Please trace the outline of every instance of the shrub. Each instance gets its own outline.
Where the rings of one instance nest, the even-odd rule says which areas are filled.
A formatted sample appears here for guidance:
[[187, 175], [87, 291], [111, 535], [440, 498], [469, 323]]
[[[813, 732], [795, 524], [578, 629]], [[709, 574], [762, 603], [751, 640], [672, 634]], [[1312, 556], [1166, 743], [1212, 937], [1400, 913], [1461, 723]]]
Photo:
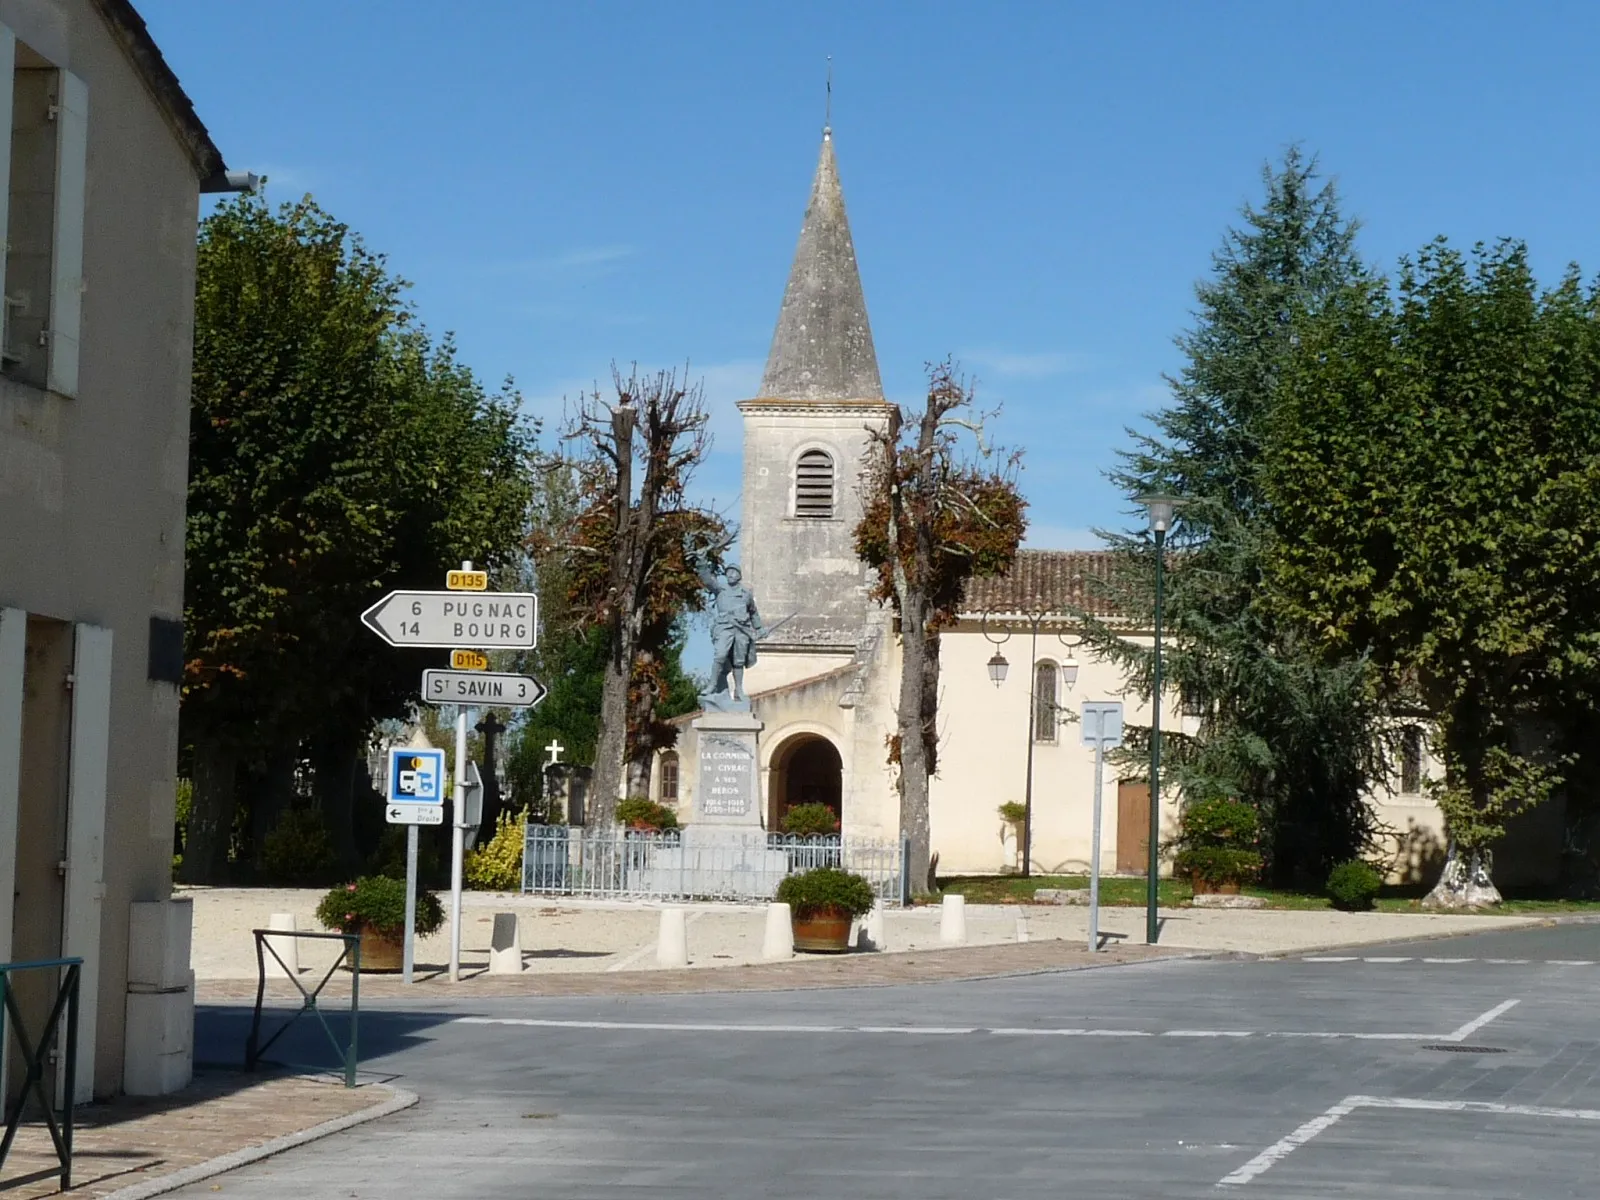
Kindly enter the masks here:
[[1026, 820], [1027, 810], [1023, 803], [1015, 801], [1010, 801], [1000, 805], [997, 811], [1002, 820], [1014, 826], [1019, 826]]
[[493, 837], [487, 842], [466, 853], [463, 869], [465, 882], [470, 887], [483, 890], [520, 892], [523, 885], [524, 828], [528, 821], [528, 808], [516, 813], [502, 812], [498, 819]]
[[297, 885], [326, 883], [338, 865], [338, 857], [320, 811], [310, 807], [290, 807], [284, 811], [275, 827], [262, 841], [261, 866], [265, 879], [274, 883]]
[[[407, 828], [400, 825], [386, 825], [375, 850], [367, 860], [365, 874], [404, 879], [407, 867]], [[449, 871], [431, 827], [419, 828], [418, 880], [431, 886], [448, 881]]]
[[1178, 852], [1174, 859], [1174, 873], [1193, 882], [1216, 886], [1244, 883], [1254, 878], [1262, 866], [1262, 858], [1258, 851], [1259, 821], [1255, 808], [1228, 796], [1196, 800], [1183, 809], [1180, 819], [1180, 832], [1175, 842]]
[[1339, 864], [1333, 868], [1327, 881], [1326, 891], [1334, 907], [1342, 911], [1367, 911], [1373, 908], [1375, 899], [1383, 884], [1383, 877], [1377, 868], [1362, 860], [1351, 860]]
[[785, 878], [779, 885], [776, 895], [777, 902], [789, 904], [793, 915], [805, 920], [822, 910], [831, 908], [845, 911], [852, 917], [860, 917], [870, 912], [877, 900], [870, 883], [862, 876], [831, 867], [821, 867]]
[[673, 809], [641, 796], [625, 798], [617, 804], [615, 814], [618, 821], [629, 828], [649, 830], [675, 830], [679, 828], [677, 816]]
[[[386, 937], [404, 936], [406, 889], [404, 880], [383, 876], [365, 876], [353, 882], [333, 889], [327, 893], [317, 907], [316, 918], [327, 928], [347, 933], [359, 933], [365, 928]], [[415, 930], [418, 935], [432, 934], [442, 926], [444, 919], [443, 907], [433, 893], [419, 889], [416, 899]]]
[[790, 807], [784, 814], [781, 825], [783, 833], [798, 836], [815, 836], [837, 833], [841, 827], [839, 819], [830, 807], [821, 803], [807, 803]]

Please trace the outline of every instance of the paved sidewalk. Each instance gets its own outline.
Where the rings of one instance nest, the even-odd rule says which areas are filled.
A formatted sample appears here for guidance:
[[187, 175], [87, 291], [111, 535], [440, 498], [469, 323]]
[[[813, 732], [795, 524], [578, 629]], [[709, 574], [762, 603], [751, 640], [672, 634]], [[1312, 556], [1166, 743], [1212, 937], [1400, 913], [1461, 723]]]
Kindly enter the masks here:
[[[79, 1109], [75, 1124], [73, 1190], [61, 1193], [48, 1131], [40, 1124], [23, 1127], [0, 1174], [0, 1195], [20, 1200], [59, 1195], [94, 1198], [149, 1196], [193, 1179], [203, 1164], [228, 1155], [230, 1165], [249, 1160], [251, 1151], [340, 1120], [393, 1109], [415, 1098], [382, 1084], [348, 1089], [339, 1082], [301, 1076], [275, 1076], [222, 1071], [199, 1072], [190, 1087], [172, 1096], [148, 1098], [125, 1097]], [[13, 1180], [45, 1171], [48, 1177], [13, 1188]]]
[[[1113, 947], [1094, 955], [1084, 947], [1053, 940], [1016, 944], [960, 947], [933, 951], [798, 956], [790, 961], [725, 967], [715, 971], [672, 970], [547, 974], [527, 970], [520, 976], [488, 975], [481, 961], [454, 986], [442, 971], [431, 969], [408, 988], [396, 975], [363, 975], [359, 986], [362, 1000], [400, 998], [426, 999], [525, 996], [640, 995], [794, 990], [848, 987], [880, 987], [1109, 966], [1155, 958], [1192, 956], [1197, 952], [1141, 945]], [[197, 983], [198, 1003], [233, 1002], [255, 998], [255, 983], [239, 980], [210, 980]], [[267, 994], [270, 999], [296, 1001], [299, 994], [287, 980], [270, 981]], [[341, 969], [322, 994], [343, 999], [349, 995], [349, 974]], [[309, 988], [320, 976], [304, 980]]]

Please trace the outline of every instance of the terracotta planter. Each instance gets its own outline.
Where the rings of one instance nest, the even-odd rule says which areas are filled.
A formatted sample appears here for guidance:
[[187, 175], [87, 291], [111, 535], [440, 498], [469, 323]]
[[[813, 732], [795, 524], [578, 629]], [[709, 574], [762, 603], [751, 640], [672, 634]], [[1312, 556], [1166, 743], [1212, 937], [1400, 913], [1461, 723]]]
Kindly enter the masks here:
[[1195, 894], [1212, 894], [1235, 895], [1240, 893], [1241, 886], [1239, 882], [1235, 881], [1216, 884], [1195, 878], [1192, 889]]
[[361, 968], [363, 972], [385, 972], [403, 970], [404, 934], [393, 936], [383, 934], [363, 925], [360, 936]]
[[843, 953], [850, 949], [850, 939], [856, 919], [843, 909], [830, 907], [816, 911], [805, 917], [794, 915], [791, 919], [795, 950], [808, 952]]

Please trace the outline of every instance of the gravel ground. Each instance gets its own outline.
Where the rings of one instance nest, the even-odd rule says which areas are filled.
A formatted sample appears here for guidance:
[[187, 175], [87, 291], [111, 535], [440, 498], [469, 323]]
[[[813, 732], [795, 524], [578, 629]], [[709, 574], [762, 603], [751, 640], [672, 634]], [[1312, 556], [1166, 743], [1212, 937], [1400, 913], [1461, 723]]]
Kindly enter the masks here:
[[[527, 970], [548, 973], [652, 970], [662, 904], [587, 901], [467, 892], [463, 908], [463, 965], [486, 966], [494, 912], [516, 911]], [[1271, 955], [1310, 949], [1513, 928], [1543, 923], [1540, 918], [1314, 911], [1173, 909], [1162, 911], [1162, 947]], [[321, 890], [194, 888], [178, 892], [195, 898], [192, 965], [201, 980], [254, 979], [257, 973], [251, 929], [266, 927], [272, 913], [293, 913], [298, 930], [319, 930], [313, 915]], [[691, 971], [760, 962], [765, 917], [762, 905], [676, 905], [687, 910]], [[1080, 907], [968, 905], [966, 909], [967, 945], [993, 945], [1019, 941], [1019, 918], [1029, 940], [1087, 941], [1088, 911]], [[936, 907], [885, 912], [885, 951], [940, 949], [940, 912]], [[1101, 933], [1120, 934], [1127, 943], [1144, 941], [1144, 910], [1108, 907], [1101, 912]], [[299, 942], [299, 964], [303, 974], [327, 969], [337, 952], [334, 942]], [[419, 940], [416, 959], [420, 969], [448, 963], [448, 924], [438, 933]]]

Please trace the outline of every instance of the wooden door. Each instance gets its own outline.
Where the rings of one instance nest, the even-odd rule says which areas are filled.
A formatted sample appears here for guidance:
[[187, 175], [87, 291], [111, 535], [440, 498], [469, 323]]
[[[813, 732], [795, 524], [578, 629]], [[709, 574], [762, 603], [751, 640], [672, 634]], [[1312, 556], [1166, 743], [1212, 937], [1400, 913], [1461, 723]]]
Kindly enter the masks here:
[[1148, 780], [1118, 780], [1118, 793], [1116, 872], [1125, 875], [1146, 875], [1148, 870], [1149, 810], [1150, 794]]

